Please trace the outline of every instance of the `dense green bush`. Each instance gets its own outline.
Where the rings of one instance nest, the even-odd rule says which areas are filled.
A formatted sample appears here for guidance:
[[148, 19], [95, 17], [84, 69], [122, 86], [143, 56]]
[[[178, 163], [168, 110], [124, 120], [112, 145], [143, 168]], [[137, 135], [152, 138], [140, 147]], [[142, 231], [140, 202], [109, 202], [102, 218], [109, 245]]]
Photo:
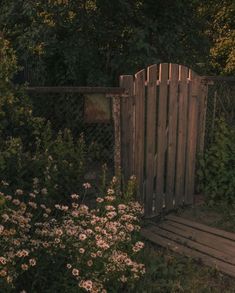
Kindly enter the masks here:
[[230, 204], [235, 202], [235, 138], [235, 134], [234, 130], [229, 127], [226, 122], [224, 118], [220, 118], [216, 120], [214, 133], [213, 134], [211, 143], [204, 155], [200, 160], [200, 168], [198, 172], [198, 175], [201, 189], [206, 196], [208, 203], [212, 205], [219, 203], [225, 203]]

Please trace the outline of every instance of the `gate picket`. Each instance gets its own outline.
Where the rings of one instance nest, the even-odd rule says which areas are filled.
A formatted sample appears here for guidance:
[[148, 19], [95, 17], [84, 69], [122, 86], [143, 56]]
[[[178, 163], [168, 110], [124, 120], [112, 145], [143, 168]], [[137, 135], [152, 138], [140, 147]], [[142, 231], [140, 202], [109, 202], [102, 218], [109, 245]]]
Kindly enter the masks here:
[[165, 163], [166, 141], [166, 131], [167, 109], [167, 102], [168, 80], [168, 63], [164, 63], [160, 64], [159, 73], [159, 93], [158, 110], [158, 114], [157, 145], [157, 155], [156, 178], [156, 202], [155, 200], [156, 207], [156, 211], [160, 212], [162, 209], [164, 201], [164, 187]]
[[144, 154], [145, 124], [145, 70], [140, 70], [135, 76], [135, 85], [134, 89], [135, 97], [135, 139], [134, 143], [135, 147], [135, 167], [134, 171], [137, 178], [138, 188], [138, 192], [137, 196], [142, 202], [144, 198]]
[[195, 178], [194, 173], [195, 175], [196, 152], [197, 142], [198, 118], [198, 106], [199, 97], [200, 79], [190, 69], [189, 76], [190, 81], [189, 92], [189, 111], [188, 124], [187, 147], [186, 155], [185, 182], [185, 204], [193, 204], [194, 184]]
[[168, 144], [167, 167], [166, 190], [166, 209], [170, 211], [173, 207], [175, 179], [175, 172], [176, 150], [176, 142], [177, 144], [176, 137], [177, 131], [178, 97], [179, 75], [179, 65], [175, 64], [170, 64], [169, 75], [170, 75], [169, 80], [170, 84], [169, 85], [169, 110], [168, 115], [169, 119], [168, 124]]
[[186, 142], [187, 128], [187, 118], [188, 96], [188, 86], [187, 82], [188, 72], [188, 68], [180, 65], [179, 69], [180, 75], [179, 94], [179, 98], [178, 121], [178, 127], [177, 150], [176, 174], [175, 200], [176, 206], [182, 205], [184, 201], [184, 191], [185, 169]]
[[157, 99], [156, 94], [157, 70], [157, 65], [153, 65], [147, 68], [147, 125], [146, 132], [147, 130], [146, 137], [146, 167], [146, 208], [145, 210], [148, 215], [152, 215], [153, 209], [154, 184], [154, 164], [155, 152], [156, 130], [156, 103]]

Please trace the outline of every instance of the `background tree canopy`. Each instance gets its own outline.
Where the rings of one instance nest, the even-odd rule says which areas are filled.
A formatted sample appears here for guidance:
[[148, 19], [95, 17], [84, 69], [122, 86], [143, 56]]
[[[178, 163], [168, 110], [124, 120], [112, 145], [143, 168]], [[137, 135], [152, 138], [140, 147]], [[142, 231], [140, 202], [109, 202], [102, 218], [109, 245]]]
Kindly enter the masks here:
[[233, 0], [220, 1], [216, 0], [203, 1], [171, 0], [166, 1], [158, 0], [118, 0], [114, 1], [104, 0], [52, 0], [44, 1], [22, 0], [2, 0], [0, 6], [0, 30], [11, 43], [16, 52], [20, 65], [24, 65], [24, 78], [19, 75], [17, 81], [23, 80], [29, 75], [28, 79], [32, 84], [43, 85], [113, 85], [118, 82], [118, 74], [130, 74], [152, 63], [161, 62], [175, 62], [187, 65], [202, 73], [219, 74], [235, 74], [235, 32], [234, 28], [235, 18], [235, 5]]
[[[50, 85], [117, 85], [119, 74], [130, 74], [147, 65], [158, 62], [175, 62], [188, 65], [203, 73], [217, 73], [233, 74], [235, 70], [234, 33], [235, 6], [232, 0], [216, 1], [158, 0], [118, 0], [114, 1], [102, 0], [52, 0], [44, 1], [22, 0], [2, 0], [0, 4], [0, 30], [16, 51], [19, 62], [24, 68], [24, 78], [19, 75], [16, 81], [30, 80], [31, 84]], [[198, 63], [202, 67], [196, 67]]]

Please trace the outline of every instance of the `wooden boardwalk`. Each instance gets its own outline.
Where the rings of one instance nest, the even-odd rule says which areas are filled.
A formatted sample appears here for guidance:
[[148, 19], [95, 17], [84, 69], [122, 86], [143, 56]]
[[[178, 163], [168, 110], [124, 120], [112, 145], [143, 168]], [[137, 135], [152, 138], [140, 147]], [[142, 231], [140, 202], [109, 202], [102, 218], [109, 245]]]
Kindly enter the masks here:
[[185, 219], [177, 216], [170, 215], [167, 216], [165, 221], [159, 224], [153, 222], [147, 227], [142, 229], [141, 234], [148, 240], [156, 244], [169, 249], [173, 251], [195, 259], [199, 260], [206, 265], [213, 267], [226, 274], [235, 278], [235, 234], [214, 228]]

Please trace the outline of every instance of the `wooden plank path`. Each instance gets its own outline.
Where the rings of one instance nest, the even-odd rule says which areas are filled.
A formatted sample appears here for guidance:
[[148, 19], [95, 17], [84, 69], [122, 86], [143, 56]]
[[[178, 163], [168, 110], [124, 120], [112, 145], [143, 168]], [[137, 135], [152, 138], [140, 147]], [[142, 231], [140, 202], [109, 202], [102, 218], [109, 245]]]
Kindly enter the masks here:
[[213, 267], [226, 274], [235, 278], [235, 233], [228, 232], [214, 228], [176, 216], [169, 215], [164, 222], [158, 223], [151, 222], [147, 227], [142, 229], [141, 233], [144, 238], [156, 244], [169, 249], [173, 251], [195, 259], [199, 260], [206, 265]]

